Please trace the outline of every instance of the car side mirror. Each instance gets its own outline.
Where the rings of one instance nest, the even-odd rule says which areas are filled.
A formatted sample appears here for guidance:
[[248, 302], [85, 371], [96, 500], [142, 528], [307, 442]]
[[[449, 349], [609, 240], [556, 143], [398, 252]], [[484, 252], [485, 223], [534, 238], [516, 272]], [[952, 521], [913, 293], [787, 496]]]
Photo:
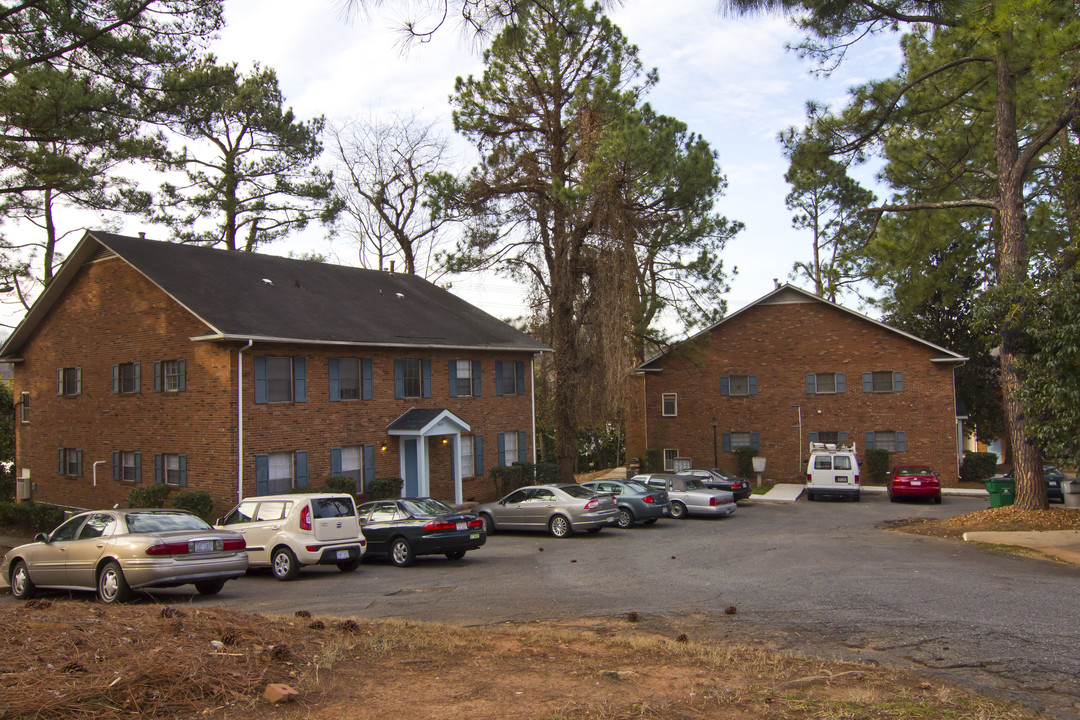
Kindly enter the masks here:
[[34, 538], [34, 542], [41, 542], [48, 543], [49, 541], [48, 536], [44, 533], [38, 533]]

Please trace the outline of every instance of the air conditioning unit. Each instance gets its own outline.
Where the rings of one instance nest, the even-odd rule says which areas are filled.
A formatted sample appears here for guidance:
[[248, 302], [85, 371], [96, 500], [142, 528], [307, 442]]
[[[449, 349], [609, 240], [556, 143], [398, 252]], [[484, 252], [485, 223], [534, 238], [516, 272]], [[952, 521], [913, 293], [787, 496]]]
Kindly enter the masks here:
[[32, 487], [30, 478], [26, 472], [24, 476], [17, 478], [16, 485], [16, 499], [20, 501], [30, 500]]

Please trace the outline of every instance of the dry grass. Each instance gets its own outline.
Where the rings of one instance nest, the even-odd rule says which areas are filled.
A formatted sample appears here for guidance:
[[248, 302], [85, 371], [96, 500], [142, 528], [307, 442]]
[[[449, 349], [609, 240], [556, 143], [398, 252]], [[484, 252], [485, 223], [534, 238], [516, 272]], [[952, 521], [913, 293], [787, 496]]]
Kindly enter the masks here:
[[920, 535], [951, 538], [959, 538], [968, 531], [1036, 531], [1059, 530], [1080, 530], [1080, 511], [1061, 508], [1052, 508], [1045, 510], [1020, 510], [1012, 505], [999, 508], [991, 508], [943, 519], [907, 519], [883, 523], [882, 527]]

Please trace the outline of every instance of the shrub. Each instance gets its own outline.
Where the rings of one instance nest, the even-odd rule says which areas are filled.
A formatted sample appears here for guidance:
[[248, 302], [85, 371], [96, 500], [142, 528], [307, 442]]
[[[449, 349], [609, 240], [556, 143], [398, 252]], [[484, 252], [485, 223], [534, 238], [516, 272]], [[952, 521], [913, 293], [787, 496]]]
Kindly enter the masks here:
[[213, 512], [213, 501], [208, 491], [198, 490], [192, 491], [181, 491], [172, 496], [171, 504], [173, 508], [185, 510], [189, 511], [209, 523], [212, 522]]
[[964, 481], [979, 482], [991, 478], [996, 474], [997, 462], [997, 457], [996, 453], [974, 452], [966, 451], [960, 467], [960, 479]]
[[878, 448], [874, 448], [866, 451], [866, 455], [867, 473], [871, 480], [875, 482], [884, 483], [890, 475], [890, 451]]
[[58, 506], [28, 502], [19, 503], [7, 502], [0, 502], [0, 526], [19, 529], [33, 533], [48, 532], [52, 530], [64, 521], [64, 510]]
[[336, 493], [355, 495], [357, 491], [357, 483], [353, 478], [338, 476], [332, 476], [327, 478], [326, 485], [328, 491]]
[[492, 468], [490, 474], [500, 498], [521, 487], [532, 484], [532, 480], [526, 471], [526, 464], [516, 464], [511, 466], [500, 466]]
[[542, 462], [535, 465], [535, 482], [538, 484], [553, 484], [559, 482], [558, 465], [555, 463]]
[[156, 484], [133, 488], [128, 496], [127, 503], [129, 508], [164, 508], [166, 499], [168, 498], [170, 491], [170, 487], [166, 485], [160, 485]]
[[647, 449], [641, 461], [641, 472], [645, 473], [660, 472], [664, 472], [663, 461], [663, 454], [662, 450], [656, 449]]
[[365, 494], [369, 500], [388, 499], [400, 497], [404, 482], [402, 478], [398, 477], [380, 477], [368, 482], [365, 488]]
[[737, 469], [739, 477], [750, 478], [754, 476], [753, 465], [753, 458], [758, 455], [759, 451], [755, 448], [751, 447], [740, 447], [734, 451], [737, 459]]

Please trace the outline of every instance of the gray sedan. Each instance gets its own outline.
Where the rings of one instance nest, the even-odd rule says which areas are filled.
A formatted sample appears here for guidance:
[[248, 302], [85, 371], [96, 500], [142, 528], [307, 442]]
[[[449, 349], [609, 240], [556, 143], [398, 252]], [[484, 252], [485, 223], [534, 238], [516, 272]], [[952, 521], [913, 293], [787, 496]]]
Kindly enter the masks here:
[[636, 475], [633, 480], [644, 483], [654, 488], [667, 490], [671, 504], [671, 517], [678, 519], [685, 518], [688, 514], [714, 516], [726, 516], [735, 512], [736, 506], [733, 494], [727, 491], [709, 489], [701, 481], [691, 477], [660, 473]]
[[616, 524], [621, 528], [630, 528], [637, 520], [649, 525], [655, 523], [657, 519], [669, 516], [670, 508], [667, 490], [660, 490], [636, 481], [597, 480], [584, 483], [581, 485], [595, 491], [615, 496], [619, 513]]
[[499, 501], [480, 505], [475, 511], [483, 520], [486, 533], [491, 536], [496, 530], [512, 529], [519, 530], [547, 530], [553, 537], [564, 538], [574, 530], [597, 532], [607, 526], [615, 524], [618, 512], [615, 499], [612, 495], [599, 494], [581, 485], [544, 485], [523, 487], [511, 493]]

